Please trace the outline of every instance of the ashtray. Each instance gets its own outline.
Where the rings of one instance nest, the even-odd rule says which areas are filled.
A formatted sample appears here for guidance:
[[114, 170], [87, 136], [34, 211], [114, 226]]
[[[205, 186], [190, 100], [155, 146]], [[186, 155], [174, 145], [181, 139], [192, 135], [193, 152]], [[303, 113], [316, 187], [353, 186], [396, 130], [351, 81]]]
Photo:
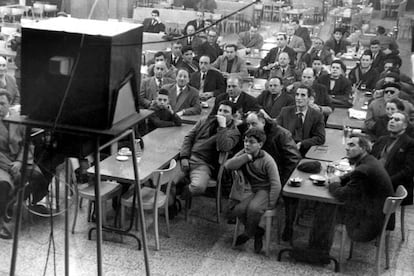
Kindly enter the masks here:
[[291, 178], [289, 181], [289, 185], [293, 187], [300, 187], [301, 185], [302, 179], [298, 177], [294, 177], [296, 178]]
[[324, 186], [326, 181], [326, 178], [324, 176], [318, 175], [311, 175], [309, 178], [312, 182], [315, 185], [320, 186]]
[[121, 148], [118, 152], [118, 155], [123, 156], [131, 156], [132, 154], [131, 150], [129, 148], [125, 147]]
[[130, 158], [127, 156], [123, 155], [119, 155], [115, 158], [119, 161], [126, 161]]

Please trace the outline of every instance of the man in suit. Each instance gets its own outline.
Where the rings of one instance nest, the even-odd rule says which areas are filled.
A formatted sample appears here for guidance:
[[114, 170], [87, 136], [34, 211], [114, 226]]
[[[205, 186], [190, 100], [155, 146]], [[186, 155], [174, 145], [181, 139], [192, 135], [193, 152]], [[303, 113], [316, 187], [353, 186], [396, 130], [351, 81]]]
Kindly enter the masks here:
[[[386, 198], [393, 195], [393, 190], [390, 177], [379, 160], [369, 154], [370, 150], [370, 143], [366, 137], [353, 135], [347, 140], [346, 153], [350, 163], [356, 166], [354, 170], [340, 177], [331, 175], [328, 179], [328, 190], [335, 198], [344, 203], [341, 212], [348, 236], [354, 241], [359, 242], [366, 242], [375, 239], [381, 231], [384, 218], [383, 207]], [[318, 255], [328, 256], [333, 240], [335, 224], [335, 218], [336, 208], [334, 204], [320, 203], [316, 209], [312, 228], [309, 239], [309, 246], [306, 252], [309, 255]]]
[[223, 54], [223, 51], [217, 43], [218, 34], [216, 29], [212, 28], [208, 30], [207, 37], [207, 41], [205, 42], [201, 45], [200, 46], [198, 50], [198, 56], [202, 56], [205, 55], [209, 56], [212, 63], [221, 55]]
[[378, 40], [371, 40], [370, 43], [370, 48], [372, 55], [372, 59], [373, 59], [371, 67], [377, 69], [378, 72], [382, 72], [382, 71], [384, 67], [384, 63], [386, 56], [381, 50], [380, 43]]
[[266, 84], [267, 89], [263, 91], [257, 98], [258, 103], [262, 108], [261, 110], [265, 113], [267, 118], [276, 118], [279, 114], [282, 108], [286, 106], [294, 105], [295, 101], [293, 97], [288, 94], [284, 89], [282, 83], [282, 79], [278, 77], [272, 77]]
[[326, 118], [332, 113], [331, 100], [329, 96], [326, 87], [316, 82], [315, 79], [314, 70], [311, 68], [305, 68], [302, 73], [301, 82], [296, 82], [289, 87], [288, 86], [289, 91], [295, 91], [299, 86], [304, 85], [308, 87], [311, 87], [315, 94], [312, 98], [310, 102], [310, 107], [311, 107], [323, 113]]
[[177, 68], [183, 68], [185, 69], [191, 74], [199, 71], [199, 68], [197, 62], [193, 60], [193, 48], [190, 46], [184, 46], [182, 50], [182, 61], [177, 64]]
[[306, 49], [307, 50], [311, 47], [312, 43], [310, 36], [309, 31], [306, 27], [303, 27], [299, 25], [299, 20], [297, 19], [293, 19], [290, 23], [295, 29], [295, 35], [301, 37], [305, 43]]
[[[11, 98], [10, 94], [4, 89], [0, 89], [0, 238], [5, 239], [12, 239], [12, 232], [6, 215], [7, 207], [15, 188], [21, 177], [21, 170], [23, 158], [23, 152], [25, 129], [23, 125], [5, 123], [3, 119], [12, 115], [17, 115], [13, 111], [9, 109]], [[30, 145], [29, 152], [28, 167], [27, 169], [30, 174], [28, 177], [30, 183], [25, 189], [25, 195], [31, 194], [32, 196], [30, 204], [35, 204], [44, 198], [48, 192], [48, 182], [39, 169], [33, 162], [33, 145]]]
[[237, 46], [233, 44], [228, 44], [225, 49], [225, 53], [217, 58], [215, 62], [211, 65], [216, 68], [222, 72], [224, 77], [228, 76], [232, 73], [237, 73], [241, 75], [248, 75], [248, 73], [245, 60], [238, 56], [237, 53]]
[[241, 32], [239, 35], [238, 46], [241, 48], [246, 48], [246, 51], [250, 51], [252, 49], [261, 49], [264, 43], [263, 37], [258, 32], [258, 27], [255, 25], [251, 25], [250, 29], [249, 31]]
[[335, 57], [339, 57], [343, 54], [347, 52], [347, 48], [350, 44], [343, 36], [343, 29], [341, 28], [335, 28], [332, 37], [328, 40], [326, 41], [325, 46]]
[[324, 69], [323, 64], [320, 58], [318, 57], [314, 57], [311, 63], [311, 66], [314, 71], [315, 75], [315, 80], [318, 81], [319, 77], [323, 75], [329, 74], [329, 72]]
[[180, 68], [177, 74], [176, 83], [168, 84], [162, 87], [169, 91], [169, 96], [170, 104], [174, 111], [178, 116], [189, 115], [195, 115], [201, 113], [201, 109], [198, 91], [194, 88], [188, 85], [189, 81], [189, 74], [187, 70]]
[[287, 37], [287, 46], [293, 49], [296, 53], [297, 62], [299, 62], [300, 61], [303, 54], [306, 50], [306, 47], [304, 42], [302, 38], [294, 34], [295, 33], [295, 29], [293, 25], [288, 25], [286, 29]]
[[285, 52], [283, 52], [279, 54], [278, 61], [277, 65], [271, 69], [269, 76], [269, 79], [274, 77], [278, 77], [282, 79], [282, 83], [284, 87], [286, 87], [290, 85], [296, 81], [300, 80], [300, 72], [294, 69], [293, 67], [289, 66], [290, 62], [290, 58], [288, 54]]
[[200, 71], [191, 74], [190, 81], [190, 85], [199, 90], [200, 94], [200, 99], [206, 100], [212, 97], [216, 97], [221, 94], [225, 92], [226, 88], [225, 80], [221, 73], [215, 69], [211, 68], [210, 62], [210, 58], [207, 56], [200, 56], [199, 63]]
[[398, 55], [399, 53], [399, 47], [394, 38], [390, 36], [387, 35], [386, 32], [385, 28], [382, 26], [377, 26], [377, 35], [371, 40], [378, 40], [381, 48], [381, 51], [388, 57], [394, 55]]
[[312, 66], [312, 62], [316, 59], [316, 57], [320, 60], [322, 64], [326, 65], [330, 65], [332, 61], [332, 53], [324, 47], [324, 42], [321, 38], [317, 37], [313, 39], [313, 43], [311, 48], [302, 56], [302, 61], [306, 63], [307, 67], [311, 67]]
[[295, 105], [282, 108], [281, 112], [277, 119], [278, 124], [291, 132], [293, 138], [297, 145], [297, 146], [303, 157], [312, 145], [322, 145], [325, 141], [325, 126], [322, 113], [308, 106], [313, 95], [312, 88], [302, 85], [297, 88], [295, 94]]
[[165, 26], [161, 21], [159, 17], [160, 15], [158, 10], [153, 10], [151, 13], [152, 18], [148, 18], [144, 19], [143, 26], [144, 24], [144, 32], [156, 33], [165, 32]]
[[171, 52], [167, 57], [167, 64], [171, 64], [171, 65], [175, 66], [182, 61], [182, 48], [183, 48], [182, 44], [180, 40], [174, 40], [176, 41], [172, 42]]
[[154, 67], [156, 62], [163, 62], [166, 64], [167, 68], [167, 69], [164, 73], [164, 77], [175, 79], [176, 78], [177, 68], [167, 62], [167, 54], [162, 51], [158, 51], [160, 52], [155, 53], [154, 58], [154, 63], [151, 62], [148, 67], [148, 75], [151, 76], [149, 77], [154, 76]]
[[413, 205], [413, 190], [414, 184], [413, 180], [414, 172], [414, 140], [408, 136], [406, 132], [408, 124], [408, 119], [407, 114], [398, 111], [393, 114], [388, 122], [387, 129], [389, 133], [388, 135], [380, 137], [373, 146], [372, 155], [381, 161], [389, 175], [390, 175], [394, 190], [400, 185], [404, 186], [408, 193], [407, 198], [403, 200], [403, 205]]
[[262, 69], [264, 77], [268, 78], [269, 71], [273, 68], [278, 66], [278, 61], [280, 53], [285, 52], [289, 55], [290, 65], [290, 66], [294, 66], [294, 62], [296, 59], [296, 52], [291, 48], [287, 46], [287, 38], [285, 34], [277, 34], [277, 38], [276, 38], [278, 46], [271, 49], [267, 55], [260, 61], [260, 68]]
[[144, 108], [149, 108], [152, 102], [156, 100], [157, 94], [160, 89], [163, 85], [175, 82], [175, 79], [165, 77], [165, 73], [167, 69], [165, 62], [159, 61], [154, 64], [154, 76], [143, 79], [140, 89], [140, 105]]
[[195, 35], [195, 27], [192, 25], [188, 25], [186, 29], [186, 35], [187, 37], [181, 39], [181, 44], [182, 42], [183, 47], [188, 46], [192, 47], [197, 56], [198, 52], [198, 48], [203, 44], [203, 42], [200, 38]]
[[351, 101], [352, 87], [351, 82], [347, 78], [343, 76], [342, 71], [342, 67], [346, 67], [345, 66], [342, 61], [338, 60], [334, 60], [331, 64], [331, 74], [323, 75], [318, 78], [318, 82], [326, 87], [328, 91], [328, 93], [331, 97], [332, 103], [334, 107], [352, 107]]
[[377, 82], [379, 79], [379, 73], [376, 69], [372, 67], [372, 57], [371, 52], [368, 50], [362, 54], [360, 58], [360, 63], [350, 71], [348, 78], [351, 81], [352, 85], [356, 85], [356, 89], [363, 89], [374, 90]]
[[215, 104], [209, 116], [214, 116], [217, 112], [218, 107], [220, 102], [224, 100], [229, 100], [234, 103], [235, 113], [238, 119], [244, 118], [249, 111], [259, 111], [260, 107], [257, 102], [257, 99], [241, 90], [242, 85], [243, 81], [241, 77], [236, 75], [231, 75], [227, 81], [227, 89], [225, 94], [221, 94], [215, 98]]
[[199, 10], [196, 14], [196, 19], [188, 21], [184, 29], [184, 33], [185, 35], [187, 34], [186, 31], [188, 26], [190, 25], [194, 26], [196, 32], [197, 31], [202, 29], [205, 27], [204, 24], [204, 13], [200, 11]]

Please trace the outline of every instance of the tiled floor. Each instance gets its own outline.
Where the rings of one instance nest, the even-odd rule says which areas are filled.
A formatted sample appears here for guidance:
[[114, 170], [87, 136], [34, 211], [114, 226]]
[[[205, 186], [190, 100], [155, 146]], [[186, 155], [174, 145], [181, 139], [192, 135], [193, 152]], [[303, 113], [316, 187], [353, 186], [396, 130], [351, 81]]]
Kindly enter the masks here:
[[[281, 262], [277, 262], [277, 253], [289, 244], [277, 244], [273, 230], [270, 257], [253, 253], [253, 242], [248, 242], [243, 248], [231, 249], [231, 240], [234, 226], [223, 223], [219, 225], [214, 222], [214, 200], [206, 198], [198, 198], [193, 201], [193, 210], [190, 217], [190, 222], [186, 223], [182, 213], [172, 221], [170, 239], [165, 236], [165, 223], [160, 219], [160, 233], [161, 251], [155, 251], [153, 229], [149, 226], [148, 237], [151, 275], [296, 275], [334, 275], [332, 265], [318, 267], [294, 262], [285, 258]], [[17, 275], [26, 276], [43, 275], [48, 249], [48, 241], [51, 230], [48, 218], [28, 217], [24, 221], [20, 238], [17, 268]], [[103, 269], [106, 275], [144, 275], [145, 271], [142, 251], [136, 251], [136, 242], [129, 238], [121, 239], [115, 235], [104, 234], [103, 255]], [[96, 275], [96, 243], [87, 239], [87, 231], [93, 224], [86, 221], [86, 208], [82, 208], [75, 233], [70, 237], [70, 275]], [[390, 269], [382, 275], [414, 275], [414, 209], [411, 205], [406, 212], [406, 240], [402, 243], [398, 219], [396, 229], [392, 234], [390, 253], [391, 257]], [[357, 244], [354, 250], [354, 258], [345, 263], [340, 274], [349, 275], [372, 275], [374, 271], [375, 247], [373, 242], [366, 244]], [[64, 218], [60, 216], [54, 218], [54, 230], [56, 275], [64, 275]], [[11, 257], [12, 241], [0, 240], [0, 276], [8, 275]], [[306, 241], [309, 228], [297, 225], [294, 236], [297, 241]], [[400, 44], [404, 62], [411, 60], [410, 42], [403, 40]], [[54, 275], [53, 249], [49, 255], [46, 275]], [[337, 257], [339, 250], [339, 231], [330, 255]], [[327, 24], [322, 28], [321, 36], [329, 36], [332, 27]], [[393, 27], [394, 22], [375, 19], [376, 24], [388, 24]], [[404, 63], [404, 72], [412, 72], [412, 63]], [[272, 24], [265, 28], [277, 31], [278, 25]]]

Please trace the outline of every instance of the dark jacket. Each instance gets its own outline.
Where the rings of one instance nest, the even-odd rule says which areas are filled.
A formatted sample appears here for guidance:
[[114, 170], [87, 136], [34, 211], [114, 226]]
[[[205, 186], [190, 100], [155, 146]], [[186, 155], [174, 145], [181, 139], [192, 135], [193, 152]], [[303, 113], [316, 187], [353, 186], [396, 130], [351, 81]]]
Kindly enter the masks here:
[[[367, 72], [363, 74], [361, 70], [359, 65], [358, 65], [352, 69], [349, 74], [348, 78], [351, 82], [352, 84], [361, 84], [365, 84], [367, 89], [371, 90], [375, 89], [376, 84], [379, 79], [379, 74], [377, 70], [375, 68], [371, 67]], [[357, 89], [358, 88], [360, 88], [360, 85], [358, 85]]]
[[[244, 117], [248, 111], [258, 111], [260, 108], [259, 104], [257, 103], [257, 99], [248, 94], [242, 91], [235, 105], [236, 110]], [[224, 100], [229, 100], [229, 97], [227, 93], [223, 93], [216, 97], [214, 106], [210, 114], [210, 116], [215, 114], [216, 116], [219, 105], [220, 102]]]
[[185, 158], [190, 159], [191, 155], [195, 157], [195, 159], [201, 160], [213, 168], [217, 167], [219, 153], [220, 151], [225, 152], [231, 151], [238, 142], [240, 138], [240, 133], [233, 122], [225, 128], [219, 127], [216, 117], [209, 117], [200, 120], [196, 124], [185, 137], [181, 148], [180, 155], [181, 159]]
[[294, 35], [301, 37], [303, 39], [307, 50], [312, 46], [312, 42], [310, 37], [309, 30], [305, 27], [299, 26], [295, 31]]
[[328, 49], [324, 48], [321, 51], [319, 55], [319, 51], [314, 48], [313, 48], [310, 53], [308, 52], [305, 53], [302, 57], [302, 61], [305, 62], [308, 67], [312, 67], [313, 58], [318, 57], [321, 59], [322, 64], [329, 65], [331, 64], [332, 60], [332, 54]]
[[223, 51], [217, 43], [216, 43], [213, 45], [212, 45], [206, 41], [198, 47], [198, 58], [199, 58], [204, 55], [209, 56], [210, 58], [210, 62], [213, 63], [217, 58], [223, 54]]
[[[214, 69], [211, 69], [207, 71], [204, 82], [204, 87], [203, 91], [206, 92], [214, 92], [214, 97], [216, 97], [226, 91], [226, 84], [223, 75], [218, 71]], [[197, 89], [200, 89], [200, 82], [201, 72], [199, 71], [192, 74], [191, 73], [190, 81], [190, 85]]]
[[[398, 139], [387, 156], [384, 166], [391, 179], [395, 191], [399, 185], [403, 185], [406, 189], [408, 193], [407, 197], [403, 201], [402, 205], [413, 205], [413, 191], [414, 185], [413, 181], [414, 173], [414, 139], [410, 138], [405, 132]], [[379, 159], [381, 158], [381, 155], [389, 140], [389, 135], [379, 138], [373, 146], [372, 155]]]
[[390, 178], [379, 160], [371, 155], [367, 155], [356, 163], [355, 170], [341, 177], [341, 183], [333, 183], [329, 185], [329, 191], [338, 199], [344, 202], [344, 221], [348, 235], [354, 241], [359, 241], [364, 242], [372, 240], [381, 232], [384, 216], [382, 210], [386, 197], [393, 195], [393, 190]]
[[157, 22], [154, 26], [152, 23], [152, 18], [146, 18], [145, 20], [144, 18], [143, 24], [144, 28], [144, 32], [157, 33], [161, 32], [165, 32], [165, 25], [162, 23]]
[[177, 62], [176, 68], [179, 69], [183, 68], [187, 70], [189, 72], [190, 76], [191, 74], [199, 71], [199, 66], [197, 62], [193, 60], [191, 66], [186, 62], [183, 61], [185, 60], [181, 60], [178, 64]]
[[[325, 143], [325, 127], [323, 115], [318, 111], [317, 111], [312, 108], [308, 108], [304, 121], [303, 126], [303, 141], [294, 141], [297, 142], [301, 142], [300, 151], [303, 157], [311, 146], [317, 145], [321, 145]], [[277, 123], [288, 130], [293, 134], [295, 132], [296, 124], [296, 105], [282, 108], [281, 112], [277, 118]]]
[[331, 91], [330, 86], [330, 74], [328, 75], [323, 75], [318, 78], [318, 83], [319, 83], [325, 86], [332, 100], [332, 105], [335, 107], [351, 107], [352, 105], [350, 100], [350, 96], [352, 93], [352, 86], [350, 81], [343, 76], [342, 75], [335, 81], [335, 85]]
[[271, 92], [269, 90], [265, 90], [257, 97], [257, 101], [259, 105], [263, 108], [270, 117], [275, 118], [279, 115], [282, 108], [286, 106], [294, 105], [295, 101], [293, 97], [286, 92], [282, 91], [281, 95], [274, 100], [273, 101], [273, 96]]
[[151, 131], [156, 128], [164, 127], [179, 126], [181, 125], [181, 118], [175, 113], [171, 113], [169, 110], [160, 108], [156, 105], [154, 105], [149, 109], [154, 110], [154, 113], [149, 117], [148, 121], [149, 131]]
[[[277, 61], [278, 57], [279, 47], [273, 47], [269, 52], [260, 62], [260, 68], [261, 68]], [[287, 46], [280, 52], [287, 52], [290, 58], [290, 65], [293, 66], [296, 59], [296, 52], [291, 48]]]
[[382, 72], [384, 69], [384, 63], [386, 56], [382, 51], [379, 51], [377, 55], [373, 61], [371, 65], [372, 68], [376, 68], [378, 72]]
[[339, 52], [340, 53], [342, 54], [347, 52], [347, 46], [351, 45], [349, 44], [351, 43], [342, 38], [339, 42], [338, 44], [335, 39], [333, 37], [326, 41], [325, 46], [328, 50], [333, 50], [335, 53], [336, 56]]

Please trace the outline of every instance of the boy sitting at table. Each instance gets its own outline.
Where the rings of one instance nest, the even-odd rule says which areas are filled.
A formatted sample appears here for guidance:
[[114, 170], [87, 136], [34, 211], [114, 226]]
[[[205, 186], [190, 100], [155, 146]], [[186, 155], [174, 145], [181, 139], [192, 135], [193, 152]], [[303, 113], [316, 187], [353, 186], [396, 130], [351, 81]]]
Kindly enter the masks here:
[[268, 153], [261, 149], [265, 142], [266, 138], [264, 131], [256, 128], [251, 128], [245, 133], [244, 144], [244, 149], [239, 152], [225, 163], [225, 168], [231, 170], [239, 170], [243, 173], [244, 177], [251, 187], [251, 193], [240, 198], [236, 205], [230, 208], [229, 217], [238, 217], [245, 226], [245, 232], [237, 237], [236, 246], [244, 244], [253, 236], [255, 240], [254, 247], [256, 253], [260, 253], [263, 245], [262, 239], [265, 232], [263, 228], [258, 225], [265, 211], [273, 209], [279, 196], [281, 189], [280, 179], [277, 165], [273, 158]]
[[156, 128], [162, 127], [181, 126], [181, 121], [180, 117], [176, 114], [169, 103], [168, 90], [161, 88], [159, 91], [155, 101], [153, 103], [150, 108], [150, 109], [155, 111], [149, 118], [148, 125], [150, 131]]

